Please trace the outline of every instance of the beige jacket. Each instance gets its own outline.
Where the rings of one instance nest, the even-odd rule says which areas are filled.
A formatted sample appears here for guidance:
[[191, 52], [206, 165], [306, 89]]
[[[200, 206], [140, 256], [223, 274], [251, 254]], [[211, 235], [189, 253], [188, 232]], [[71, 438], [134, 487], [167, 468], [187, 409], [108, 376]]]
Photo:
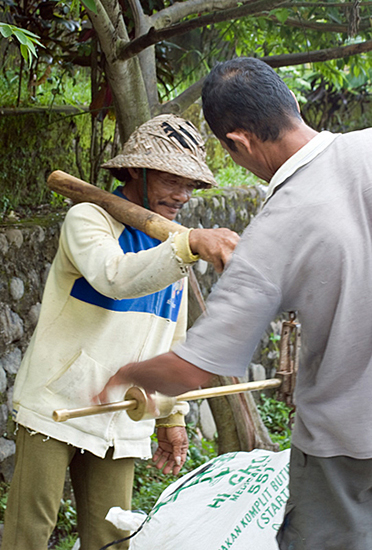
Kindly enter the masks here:
[[[14, 417], [17, 422], [31, 429], [89, 451], [100, 457], [104, 456], [109, 446], [115, 446], [114, 457], [150, 457], [150, 439], [154, 426], [154, 421], [132, 422], [124, 411], [69, 420], [64, 423], [55, 423], [52, 419], [53, 409], [82, 407], [91, 404], [92, 397], [101, 391], [108, 379], [122, 366], [133, 361], [143, 360], [167, 351], [184, 338], [187, 318], [187, 266], [180, 256], [184, 255], [185, 236], [172, 236], [165, 242], [146, 250], [124, 253], [120, 241], [128, 239], [129, 231], [134, 231], [134, 240], [141, 233], [123, 226], [100, 207], [90, 204], [80, 204], [71, 208], [62, 227], [59, 248], [49, 273], [38, 323], [16, 379], [14, 395]], [[162, 293], [157, 300], [172, 311], [179, 306], [178, 319], [153, 309], [141, 311], [138, 298], [147, 295], [158, 297], [157, 291], [173, 283], [171, 294], [165, 301]], [[110, 400], [121, 400], [127, 388], [117, 388]], [[94, 298], [85, 299], [84, 291], [76, 290], [79, 284], [85, 285]]]

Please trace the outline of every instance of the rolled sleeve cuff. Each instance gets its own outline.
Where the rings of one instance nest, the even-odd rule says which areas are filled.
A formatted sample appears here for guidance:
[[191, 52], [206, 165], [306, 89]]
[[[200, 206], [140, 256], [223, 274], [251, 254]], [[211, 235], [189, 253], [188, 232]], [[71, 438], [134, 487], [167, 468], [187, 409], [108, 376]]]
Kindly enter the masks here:
[[190, 408], [188, 403], [185, 401], [180, 401], [175, 404], [172, 412], [169, 416], [162, 418], [156, 419], [156, 427], [168, 427], [185, 426], [185, 417], [189, 411]]
[[173, 243], [177, 256], [186, 264], [190, 264], [196, 262], [201, 257], [192, 253], [189, 242], [189, 235], [192, 230], [192, 227], [186, 231], [181, 233], [176, 233], [173, 238]]

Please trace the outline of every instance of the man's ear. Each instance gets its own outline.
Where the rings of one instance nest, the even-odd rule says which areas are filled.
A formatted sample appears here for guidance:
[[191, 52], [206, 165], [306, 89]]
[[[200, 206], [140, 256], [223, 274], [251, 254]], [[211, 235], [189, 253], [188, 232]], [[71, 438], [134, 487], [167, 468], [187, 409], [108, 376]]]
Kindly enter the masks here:
[[296, 103], [299, 114], [300, 112], [300, 107], [297, 99], [293, 91], [291, 90], [289, 90], [293, 97]]
[[225, 135], [229, 139], [233, 141], [238, 149], [238, 151], [242, 147], [248, 151], [250, 153], [252, 152], [251, 135], [251, 134], [243, 130], [239, 129], [232, 131]]
[[142, 168], [136, 168], [128, 167], [128, 169], [131, 179], [136, 180], [140, 179], [141, 175]]

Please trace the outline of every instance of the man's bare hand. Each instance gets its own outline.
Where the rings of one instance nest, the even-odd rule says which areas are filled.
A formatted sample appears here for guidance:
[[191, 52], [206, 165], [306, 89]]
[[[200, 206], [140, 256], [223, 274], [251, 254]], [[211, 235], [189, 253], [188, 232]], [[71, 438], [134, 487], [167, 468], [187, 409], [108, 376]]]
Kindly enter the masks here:
[[127, 371], [129, 366], [129, 369], [132, 364], [129, 364], [120, 368], [108, 381], [103, 389], [98, 395], [94, 397], [93, 401], [96, 403], [100, 403], [102, 404], [110, 402], [109, 394], [111, 388], [114, 388], [119, 385], [124, 385], [128, 386], [132, 383], [131, 379], [127, 375]]
[[204, 260], [213, 264], [214, 267], [218, 273], [222, 272], [225, 266], [229, 260], [239, 240], [239, 235], [236, 233], [226, 228], [218, 228], [216, 229], [193, 229], [189, 235], [189, 242], [192, 252], [199, 255]]
[[163, 473], [167, 474], [171, 472], [176, 476], [179, 472], [186, 459], [188, 444], [188, 440], [186, 428], [177, 426], [168, 428], [162, 427], [157, 428], [158, 447], [153, 456], [153, 460], [158, 469], [163, 469]]

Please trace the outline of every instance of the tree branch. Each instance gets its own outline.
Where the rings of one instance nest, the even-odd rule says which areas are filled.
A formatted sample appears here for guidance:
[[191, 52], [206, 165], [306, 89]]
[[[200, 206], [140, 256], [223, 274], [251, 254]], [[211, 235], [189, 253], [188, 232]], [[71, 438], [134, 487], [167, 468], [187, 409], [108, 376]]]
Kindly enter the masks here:
[[372, 50], [372, 39], [361, 43], [349, 45], [308, 52], [301, 52], [293, 54], [289, 54], [273, 56], [265, 56], [260, 59], [274, 68], [308, 63], [321, 62], [352, 56], [367, 52]]
[[129, 4], [131, 8], [134, 20], [135, 26], [135, 36], [137, 37], [144, 33], [148, 31], [152, 25], [149, 21], [149, 17], [145, 15], [139, 0], [128, 0]]
[[253, 15], [266, 10], [270, 10], [283, 4], [285, 0], [257, 0], [236, 8], [227, 9], [220, 12], [215, 12], [205, 16], [197, 17], [191, 20], [165, 29], [156, 30], [152, 27], [147, 34], [143, 35], [129, 43], [130, 44], [120, 41], [117, 46], [117, 55], [119, 59], [126, 60], [138, 54], [146, 48], [159, 42], [189, 32], [194, 29], [224, 21], [236, 19], [249, 15]]
[[116, 45], [119, 39], [122, 43], [129, 42], [129, 39], [118, 0], [95, 0], [97, 8], [97, 14], [87, 10], [93, 26], [97, 33], [106, 62], [105, 70], [113, 97], [115, 109], [118, 114], [118, 125], [122, 142], [126, 141], [137, 125], [142, 123], [150, 118], [150, 111], [147, 96], [138, 58], [134, 57], [126, 62], [119, 61], [116, 54]]
[[83, 105], [79, 106], [65, 105], [55, 105], [51, 106], [38, 106], [27, 108], [6, 108], [0, 107], [0, 116], [13, 116], [29, 114], [42, 113], [60, 113], [69, 116], [79, 115], [84, 114], [89, 112], [89, 108]]
[[[303, 28], [315, 30], [321, 32], [348, 33], [348, 24], [324, 23], [312, 20], [307, 21], [299, 19], [291, 18], [287, 18], [284, 24], [285, 26]], [[365, 31], [372, 28], [371, 23], [369, 19], [366, 19], [360, 23], [358, 27], [358, 31]], [[275, 16], [267, 16], [267, 20], [268, 19], [274, 22], [278, 21]]]
[[[341, 8], [350, 8], [354, 6], [354, 2], [345, 2], [344, 3], [336, 2], [287, 2], [283, 4], [283, 7], [291, 7], [289, 8], [298, 7], [303, 7], [307, 8], [309, 7], [334, 8], [332, 7]], [[367, 1], [363, 2], [359, 2], [361, 7], [369, 7], [372, 5], [372, 1]]]
[[[155, 50], [154, 46], [141, 51], [138, 56], [141, 68], [151, 113], [155, 112], [158, 109], [159, 103], [157, 84], [156, 63]], [[139, 0], [129, 0], [135, 23], [135, 36], [137, 37], [149, 31], [151, 25], [149, 16], [145, 15]]]
[[113, 41], [115, 34], [115, 29], [110, 17], [107, 12], [105, 8], [102, 4], [101, 0], [95, 0], [97, 10], [96, 14], [87, 8], [86, 9], [93, 26], [96, 32], [99, 37], [100, 45], [106, 56], [112, 52], [113, 48]]
[[126, 28], [122, 14], [120, 4], [117, 0], [99, 0], [103, 5], [105, 10], [108, 15], [115, 30], [115, 36], [125, 40], [129, 40]]
[[[177, 23], [182, 19], [190, 15], [206, 13], [223, 10], [237, 6], [237, 0], [189, 0], [186, 2], [177, 2], [166, 8], [154, 14], [150, 17], [152, 26], [156, 29], [160, 29], [171, 25]], [[246, 0], [243, 4], [250, 4], [255, 2], [257, 0]]]
[[193, 103], [201, 96], [201, 91], [206, 77], [202, 77], [199, 81], [188, 87], [187, 89], [172, 100], [165, 103], [161, 105], [158, 114], [162, 114], [169, 113], [177, 115], [181, 114]]
[[[275, 56], [265, 56], [260, 59], [272, 67], [275, 68], [305, 64], [305, 63], [324, 62], [329, 60], [352, 56], [367, 52], [372, 50], [372, 39], [364, 42], [356, 44], [308, 52], [302, 52], [294, 54], [286, 54]], [[160, 113], [166, 113], [181, 114], [190, 105], [200, 97], [205, 78], [203, 77], [174, 99], [163, 104], [160, 109]]]

